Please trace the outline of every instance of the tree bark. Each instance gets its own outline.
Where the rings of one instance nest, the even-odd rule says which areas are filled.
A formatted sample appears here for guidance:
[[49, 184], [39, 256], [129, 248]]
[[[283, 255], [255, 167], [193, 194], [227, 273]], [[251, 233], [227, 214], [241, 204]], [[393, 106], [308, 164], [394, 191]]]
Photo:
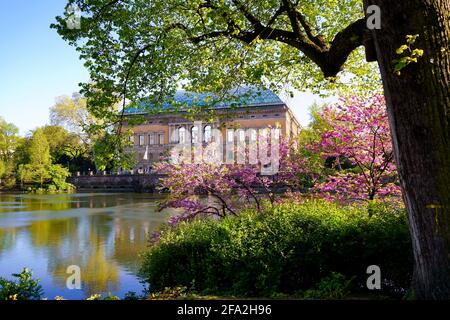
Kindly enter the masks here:
[[[403, 1], [381, 0], [365, 0], [365, 6], [378, 5], [381, 10], [381, 29], [371, 31], [382, 76], [395, 154], [409, 220], [415, 259], [413, 286], [414, 296], [419, 299], [450, 299], [450, 0], [419, 0]], [[420, 35], [411, 47], [424, 50], [423, 56], [403, 69], [400, 76], [394, 73], [394, 60], [401, 56], [395, 52], [397, 48], [406, 43], [405, 36], [416, 34]]]

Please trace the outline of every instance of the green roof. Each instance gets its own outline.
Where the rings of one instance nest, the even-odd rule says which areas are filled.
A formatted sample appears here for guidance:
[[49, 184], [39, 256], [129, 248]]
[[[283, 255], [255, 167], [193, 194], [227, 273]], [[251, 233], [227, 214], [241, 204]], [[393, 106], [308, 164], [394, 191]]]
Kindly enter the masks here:
[[233, 97], [225, 101], [218, 96], [208, 93], [195, 93], [183, 91], [177, 91], [171, 100], [163, 102], [161, 106], [155, 108], [154, 104], [144, 101], [140, 103], [141, 107], [129, 107], [125, 110], [124, 114], [140, 114], [145, 113], [153, 109], [165, 109], [169, 110], [175, 107], [179, 107], [184, 110], [194, 106], [215, 109], [224, 109], [234, 107], [257, 107], [273, 105], [284, 105], [283, 101], [271, 90], [263, 89], [258, 89], [251, 87], [246, 87], [230, 92], [229, 95]]

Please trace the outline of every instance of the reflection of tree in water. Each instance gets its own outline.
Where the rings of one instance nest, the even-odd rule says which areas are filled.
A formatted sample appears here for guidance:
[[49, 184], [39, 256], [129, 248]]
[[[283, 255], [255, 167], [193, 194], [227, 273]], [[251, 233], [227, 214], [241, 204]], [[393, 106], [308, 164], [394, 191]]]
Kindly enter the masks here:
[[[119, 289], [119, 268], [122, 267], [131, 272], [136, 272], [139, 265], [138, 255], [147, 247], [147, 234], [153, 230], [157, 224], [151, 224], [151, 222], [138, 219], [123, 219], [102, 214], [86, 216], [78, 219], [71, 219], [77, 223], [77, 228], [67, 228], [67, 234], [58, 234], [60, 245], [49, 247], [49, 270], [54, 276], [59, 286], [64, 286], [67, 278], [66, 270], [69, 265], [78, 265], [81, 269], [82, 289], [86, 296], [95, 293], [115, 291]], [[61, 230], [56, 228], [49, 227], [48, 230], [54, 229]]]
[[66, 279], [70, 275], [65, 272], [69, 265], [78, 265], [81, 270], [82, 291], [87, 295], [93, 293], [114, 291], [118, 289], [119, 281], [119, 276], [118, 265], [112, 258], [113, 253], [107, 240], [111, 236], [112, 228], [110, 217], [103, 215], [85, 215], [77, 220], [77, 229], [65, 235], [62, 246], [55, 247], [49, 258], [49, 271], [54, 275], [55, 279], [59, 286], [65, 286]]
[[35, 247], [57, 247], [61, 245], [66, 239], [72, 235], [76, 234], [77, 229], [78, 219], [76, 218], [66, 218], [64, 219], [35, 221], [31, 223], [28, 229], [31, 236], [32, 242]]
[[17, 229], [15, 228], [0, 228], [0, 254], [5, 250], [12, 247], [15, 244], [17, 235]]
[[[78, 195], [74, 196], [64, 195], [28, 197], [21, 198], [24, 208], [20, 209], [29, 213], [28, 225], [10, 229], [0, 228], [0, 253], [8, 247], [12, 247], [19, 231], [29, 235], [31, 249], [47, 256], [48, 272], [52, 274], [56, 286], [65, 287], [68, 275], [66, 271], [69, 265], [78, 265], [81, 269], [82, 289], [85, 295], [113, 291], [118, 291], [121, 267], [126, 272], [134, 273], [139, 266], [138, 254], [146, 249], [148, 234], [167, 219], [168, 213], [154, 213], [154, 200], [144, 196], [128, 195], [110, 195]], [[19, 200], [12, 196], [11, 202]]]

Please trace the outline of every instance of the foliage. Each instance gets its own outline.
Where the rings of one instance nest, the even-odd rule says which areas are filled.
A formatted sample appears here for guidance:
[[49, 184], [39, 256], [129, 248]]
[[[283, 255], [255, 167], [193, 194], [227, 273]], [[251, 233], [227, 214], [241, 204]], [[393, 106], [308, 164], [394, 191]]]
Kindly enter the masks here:
[[5, 188], [7, 189], [14, 188], [16, 183], [14, 173], [15, 166], [15, 162], [17, 151], [21, 144], [22, 140], [18, 134], [18, 128], [14, 124], [6, 122], [3, 118], [0, 117], [0, 188]]
[[87, 171], [87, 169], [95, 166], [89, 158], [90, 146], [84, 143], [78, 134], [73, 133], [60, 126], [54, 125], [47, 125], [42, 128], [49, 144], [52, 163], [59, 164], [67, 166], [70, 172], [83, 171]]
[[102, 121], [92, 115], [88, 109], [86, 99], [78, 93], [73, 93], [72, 97], [64, 96], [57, 97], [55, 104], [50, 109], [50, 120], [52, 125], [57, 126], [62, 126], [70, 132], [74, 134], [82, 140], [85, 146], [85, 147], [91, 143], [97, 138], [95, 134], [89, 130], [91, 126], [101, 124]]
[[411, 278], [412, 266], [412, 252], [407, 223], [404, 211], [381, 203], [373, 207], [372, 218], [364, 213], [365, 208], [349, 206], [342, 207], [335, 204], [313, 201], [300, 204], [282, 204], [260, 213], [250, 210], [243, 212], [236, 217], [228, 216], [221, 220], [204, 219], [181, 223], [175, 228], [167, 228], [162, 232], [159, 240], [143, 255], [142, 276], [150, 286], [151, 292], [159, 291], [167, 287], [177, 287], [184, 286], [198, 292], [251, 296], [271, 296], [278, 293], [291, 293], [308, 289], [333, 272], [340, 273], [348, 279], [354, 278], [355, 287], [365, 288], [366, 270], [369, 265], [377, 264], [383, 271], [382, 276], [396, 286], [407, 287]]
[[6, 167], [4, 162], [2, 161], [4, 160], [0, 160], [0, 179], [2, 178], [6, 171]]
[[333, 300], [342, 299], [346, 297], [350, 292], [351, 280], [347, 280], [342, 274], [332, 272], [330, 275], [320, 280], [321, 281], [312, 288], [307, 290], [303, 293], [303, 297], [307, 299], [322, 299]]
[[[170, 190], [169, 198], [161, 204], [160, 209], [168, 207], [184, 209], [180, 215], [171, 217], [169, 223], [174, 225], [181, 221], [188, 221], [200, 216], [213, 215], [219, 217], [223, 217], [229, 214], [236, 215], [238, 211], [246, 207], [255, 207], [257, 211], [263, 210], [265, 204], [272, 205], [276, 202], [275, 194], [278, 188], [286, 188], [298, 189], [298, 175], [303, 172], [303, 162], [293, 145], [281, 138], [277, 144], [279, 161], [277, 171], [270, 175], [261, 174], [262, 163], [257, 165], [245, 164], [224, 164], [206, 159], [197, 163], [182, 163], [178, 164], [162, 163], [156, 165], [156, 172], [167, 175], [161, 182], [161, 188]], [[259, 143], [260, 145], [270, 139], [260, 135]]]
[[[35, 184], [41, 189], [45, 186], [50, 191], [65, 190], [69, 190], [73, 187], [65, 181], [70, 175], [69, 170], [58, 164], [52, 164], [52, 160], [50, 154], [50, 147], [45, 134], [45, 129], [49, 129], [47, 128], [39, 128], [33, 133], [26, 150], [28, 163], [23, 164], [19, 164], [17, 171], [19, 179], [22, 183]], [[55, 129], [52, 126], [51, 129]]]
[[[39, 188], [43, 190], [44, 186], [48, 191], [68, 191], [74, 188], [72, 185], [66, 181], [70, 174], [69, 170], [57, 164], [55, 165], [51, 164], [46, 166], [40, 165], [24, 164], [26, 165], [20, 165], [18, 169], [18, 174], [19, 178], [23, 183], [28, 184], [37, 184]], [[32, 188], [32, 189], [36, 189], [36, 186]]]
[[[384, 98], [379, 95], [374, 95], [368, 100], [353, 96], [344, 98], [337, 104], [326, 107], [319, 115], [326, 122], [328, 127], [322, 134], [321, 140], [314, 148], [315, 152], [319, 152], [326, 158], [334, 158], [335, 173], [327, 177], [325, 182], [315, 186], [320, 195], [330, 199], [337, 199], [343, 201], [382, 198], [400, 195], [400, 188], [393, 154], [391, 138]], [[350, 162], [350, 169], [344, 170], [344, 162]]]
[[112, 171], [116, 171], [119, 169], [127, 170], [132, 168], [135, 160], [134, 154], [126, 151], [126, 147], [130, 145], [129, 134], [122, 134], [118, 135], [107, 131], [103, 136], [96, 141], [93, 147], [94, 159], [97, 170], [103, 171], [105, 170]]
[[93, 294], [89, 297], [85, 299], [87, 300], [120, 300], [119, 297], [115, 296], [110, 293], [109, 293], [104, 297], [103, 298], [101, 294]]
[[180, 2], [175, 0], [153, 1], [136, 0], [131, 2], [102, 0], [98, 1], [67, 0], [68, 7], [75, 4], [82, 10], [81, 29], [69, 29], [66, 23], [69, 13], [56, 18], [57, 22], [51, 25], [65, 41], [76, 47], [90, 74], [90, 83], [83, 84], [83, 93], [87, 99], [89, 110], [95, 115], [113, 122], [118, 121], [118, 116], [110, 107], [120, 101], [125, 105], [128, 100], [131, 107], [143, 99], [149, 99], [154, 103], [169, 99], [179, 84], [194, 92], [212, 92], [225, 94], [229, 89], [248, 84], [270, 86], [273, 90], [282, 89], [288, 83], [300, 90], [308, 89], [323, 93], [327, 90], [351, 90], [355, 87], [372, 89], [381, 87], [375, 64], [365, 64], [362, 47], [363, 13], [361, 0], [292, 2], [284, 1], [202, 1], [192, 0]]
[[66, 182], [67, 178], [71, 175], [68, 169], [61, 166], [62, 165], [55, 164], [57, 165], [51, 165], [47, 168], [51, 182], [54, 188], [54, 190], [61, 190], [68, 191], [72, 189], [73, 189], [73, 187], [70, 183]]
[[38, 128], [34, 133], [31, 139], [29, 149], [29, 157], [31, 165], [41, 166], [45, 166], [51, 164], [50, 151], [50, 147], [47, 139], [44, 132], [42, 128]]
[[40, 282], [37, 278], [36, 280], [32, 279], [32, 273], [28, 268], [24, 268], [20, 274], [13, 274], [13, 276], [19, 280], [17, 282], [11, 281], [0, 277], [0, 300], [38, 300], [42, 298], [43, 293], [41, 285], [38, 283]]
[[419, 36], [418, 34], [414, 35], [406, 35], [406, 44], [401, 45], [395, 52], [399, 55], [404, 55], [401, 57], [393, 61], [395, 64], [394, 69], [394, 73], [399, 76], [401, 75], [401, 71], [411, 63], [417, 63], [418, 59], [423, 56], [424, 51], [422, 49], [412, 48], [413, 45], [416, 41]]
[[0, 160], [2, 160], [5, 165], [13, 160], [14, 152], [16, 148], [17, 144], [20, 139], [18, 135], [18, 129], [15, 125], [11, 123], [7, 123], [4, 119], [0, 117]]

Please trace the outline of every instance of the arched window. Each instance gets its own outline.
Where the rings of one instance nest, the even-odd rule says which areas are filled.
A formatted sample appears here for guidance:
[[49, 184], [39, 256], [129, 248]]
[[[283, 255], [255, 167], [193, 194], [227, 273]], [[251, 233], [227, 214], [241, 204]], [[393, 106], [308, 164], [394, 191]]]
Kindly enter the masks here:
[[178, 131], [179, 135], [179, 143], [185, 143], [186, 141], [186, 129], [184, 127], [180, 127]]
[[191, 129], [191, 139], [192, 143], [197, 143], [198, 141], [198, 128], [197, 126], [193, 126]]
[[206, 125], [204, 128], [204, 142], [211, 142], [211, 139], [212, 129], [210, 125]]

